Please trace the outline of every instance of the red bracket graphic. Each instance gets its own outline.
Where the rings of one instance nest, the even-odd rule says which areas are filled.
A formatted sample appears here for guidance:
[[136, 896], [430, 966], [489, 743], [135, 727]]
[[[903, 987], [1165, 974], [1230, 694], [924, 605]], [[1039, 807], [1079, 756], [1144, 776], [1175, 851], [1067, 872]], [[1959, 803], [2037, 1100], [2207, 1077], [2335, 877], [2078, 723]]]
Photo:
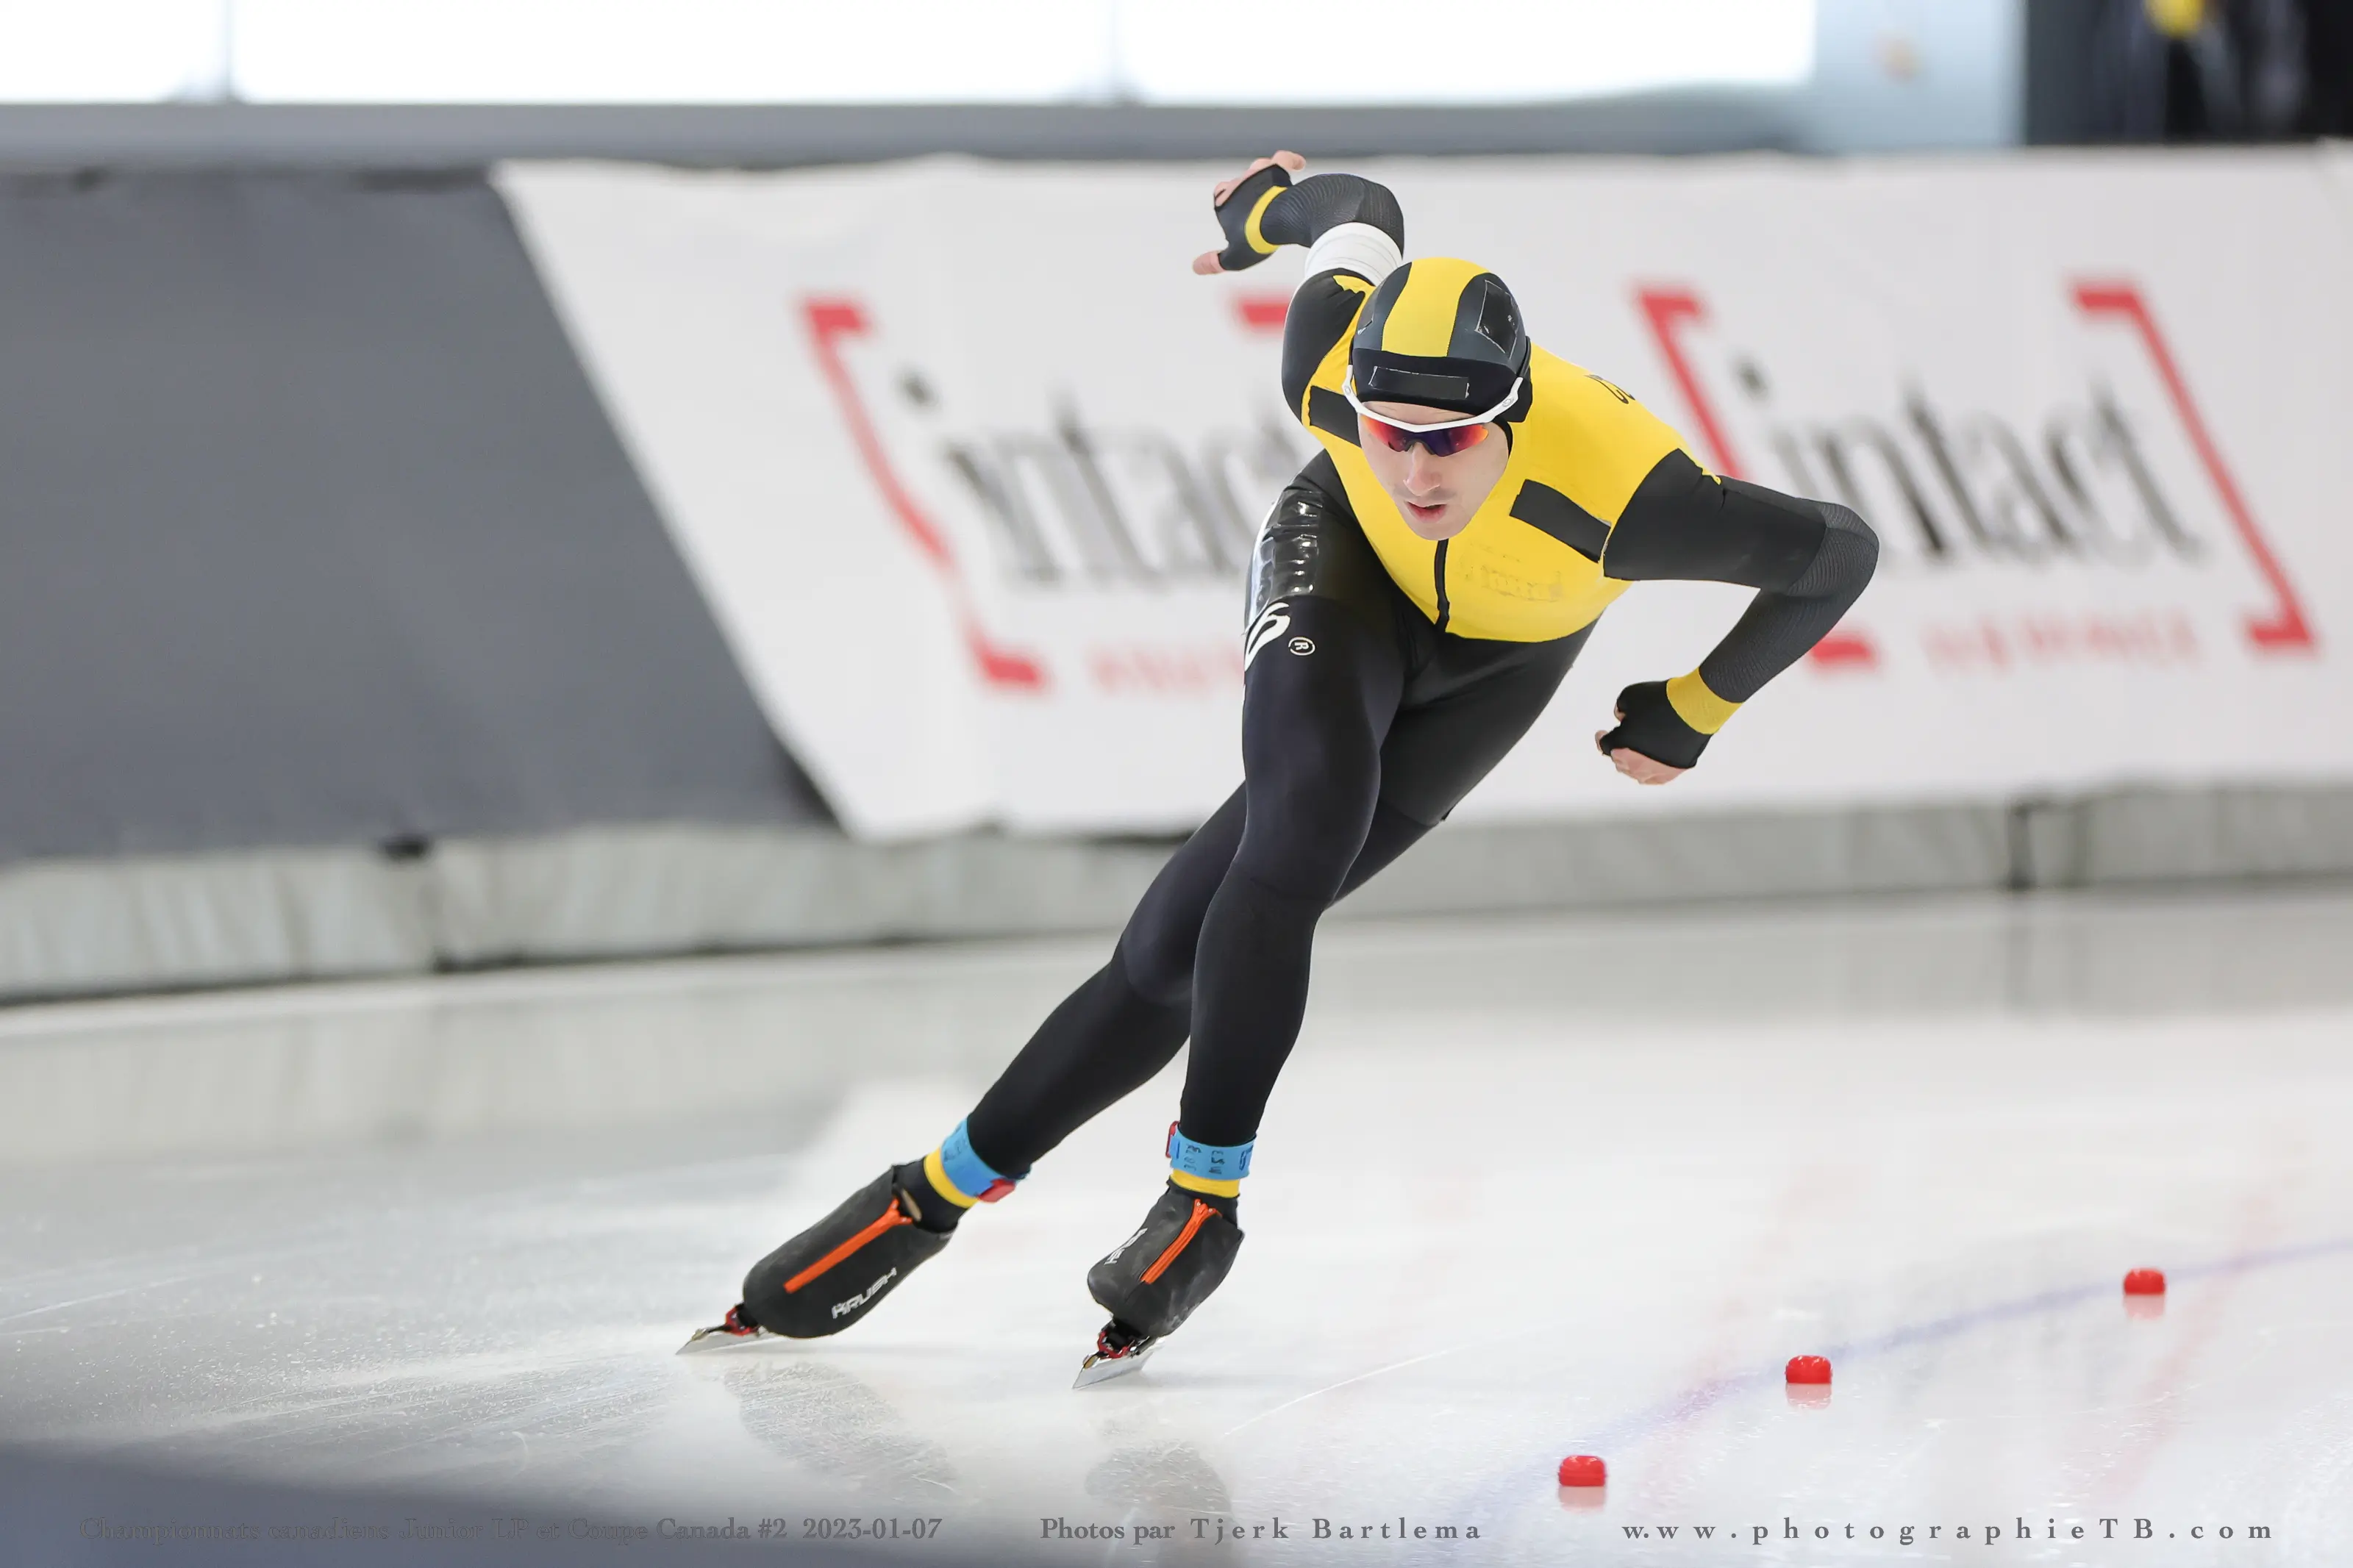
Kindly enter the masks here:
[[[1711, 465], [1720, 476], [1745, 478], [1715, 412], [1683, 348], [1679, 334], [1682, 324], [1705, 321], [1704, 307], [1691, 289], [1651, 286], [1637, 288], [1636, 301], [1707, 447]], [[1823, 668], [1875, 668], [1879, 660], [1874, 645], [1868, 635], [1841, 624], [1822, 637], [1807, 655], [1810, 662]]]
[[1047, 684], [1044, 669], [1035, 659], [994, 643], [979, 625], [959, 565], [944, 532], [925, 515], [894, 472], [838, 345], [840, 338], [865, 334], [871, 325], [861, 305], [853, 300], [812, 298], [802, 301], [815, 355], [869, 473], [899, 523], [947, 582], [959, 630], [985, 681], [991, 685], [1041, 691]]
[[2195, 451], [2239, 535], [2275, 600], [2269, 611], [2250, 614], [2243, 625], [2251, 642], [2259, 649], [2285, 651], [2314, 648], [2316, 640], [2293, 585], [2252, 513], [2208, 429], [2164, 338], [2137, 285], [2125, 282], [2077, 282], [2073, 290], [2076, 305], [2087, 317], [2119, 317], [2134, 329], [2164, 385]]
[[1290, 300], [1287, 295], [1240, 295], [1233, 300], [1237, 315], [1245, 330], [1255, 332], [1280, 332], [1285, 325]]
[[1688, 289], [1645, 287], [1637, 289], [1636, 300], [1684, 400], [1692, 411], [1709, 452], [1712, 466], [1719, 475], [1736, 478], [1745, 477], [1713, 407], [1682, 347], [1678, 329], [1683, 321], [1700, 322], [1706, 315], [1696, 294]]

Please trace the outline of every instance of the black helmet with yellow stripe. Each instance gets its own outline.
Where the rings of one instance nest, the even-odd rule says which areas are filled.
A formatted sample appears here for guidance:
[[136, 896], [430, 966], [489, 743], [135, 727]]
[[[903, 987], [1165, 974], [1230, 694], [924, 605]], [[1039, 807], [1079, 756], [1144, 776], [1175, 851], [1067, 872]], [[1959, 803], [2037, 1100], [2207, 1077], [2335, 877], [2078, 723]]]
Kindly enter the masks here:
[[1356, 399], [1418, 405], [1447, 410], [1467, 419], [1515, 421], [1525, 416], [1531, 401], [1527, 371], [1531, 348], [1518, 303], [1500, 278], [1471, 262], [1454, 258], [1424, 258], [1398, 267], [1381, 282], [1361, 310], [1350, 349], [1352, 391]]

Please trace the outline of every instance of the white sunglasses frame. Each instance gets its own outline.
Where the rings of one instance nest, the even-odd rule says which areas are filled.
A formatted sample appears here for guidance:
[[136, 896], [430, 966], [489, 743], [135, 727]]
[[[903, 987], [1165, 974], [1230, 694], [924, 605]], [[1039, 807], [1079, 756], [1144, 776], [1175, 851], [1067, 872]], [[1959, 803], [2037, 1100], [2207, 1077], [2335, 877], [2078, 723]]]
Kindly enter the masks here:
[[1359, 399], [1355, 387], [1352, 368], [1344, 378], [1343, 393], [1347, 402], [1360, 416], [1405, 432], [1417, 434], [1461, 427], [1491, 422], [1518, 401], [1525, 379], [1516, 376], [1505, 398], [1482, 414], [1422, 424], [1409, 423], [1372, 412]]

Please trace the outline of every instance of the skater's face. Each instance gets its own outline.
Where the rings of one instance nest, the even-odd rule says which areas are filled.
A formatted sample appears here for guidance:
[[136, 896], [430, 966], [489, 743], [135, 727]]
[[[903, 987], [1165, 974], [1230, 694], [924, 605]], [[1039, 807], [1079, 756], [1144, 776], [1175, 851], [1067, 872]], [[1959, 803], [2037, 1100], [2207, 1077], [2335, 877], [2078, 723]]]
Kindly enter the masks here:
[[[1448, 539], [1461, 531], [1500, 479], [1510, 457], [1510, 445], [1499, 424], [1479, 426], [1485, 437], [1442, 457], [1432, 452], [1425, 442], [1380, 439], [1370, 422], [1360, 421], [1360, 448], [1377, 481], [1393, 500], [1414, 534], [1432, 542]], [[1402, 403], [1366, 402], [1362, 407], [1371, 415], [1407, 425], [1439, 423], [1461, 416], [1446, 410]]]

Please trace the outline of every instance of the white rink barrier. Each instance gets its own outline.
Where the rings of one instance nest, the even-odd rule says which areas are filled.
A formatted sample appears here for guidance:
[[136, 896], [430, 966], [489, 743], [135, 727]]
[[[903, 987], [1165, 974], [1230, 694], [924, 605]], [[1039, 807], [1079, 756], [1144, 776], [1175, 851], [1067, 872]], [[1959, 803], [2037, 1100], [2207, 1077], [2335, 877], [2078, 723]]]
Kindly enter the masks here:
[[[1637, 393], [1715, 469], [1855, 505], [1885, 542], [1881, 577], [1838, 635], [1736, 718], [1700, 770], [1667, 791], [1633, 788], [1590, 745], [1621, 685], [1688, 670], [1739, 613], [1739, 589], [1643, 584], [1614, 607], [1550, 714], [1458, 815], [1468, 821], [2013, 799], [2120, 787], [2353, 779], [2353, 158], [2301, 151], [2069, 154], [1907, 163], [1489, 161], [1355, 164], [1397, 190], [1414, 253], [1472, 256], [1513, 282], [1544, 345]], [[1194, 279], [1187, 259], [1215, 243], [1205, 167], [1002, 167], [944, 161], [857, 171], [709, 175], [607, 165], [508, 166], [499, 179], [593, 377], [773, 721], [856, 836], [890, 840], [987, 824], [1051, 833], [1166, 830], [1197, 822], [1236, 782], [1242, 566], [1259, 516], [1313, 447], [1282, 410], [1275, 353], [1296, 253], [1235, 279]]]

